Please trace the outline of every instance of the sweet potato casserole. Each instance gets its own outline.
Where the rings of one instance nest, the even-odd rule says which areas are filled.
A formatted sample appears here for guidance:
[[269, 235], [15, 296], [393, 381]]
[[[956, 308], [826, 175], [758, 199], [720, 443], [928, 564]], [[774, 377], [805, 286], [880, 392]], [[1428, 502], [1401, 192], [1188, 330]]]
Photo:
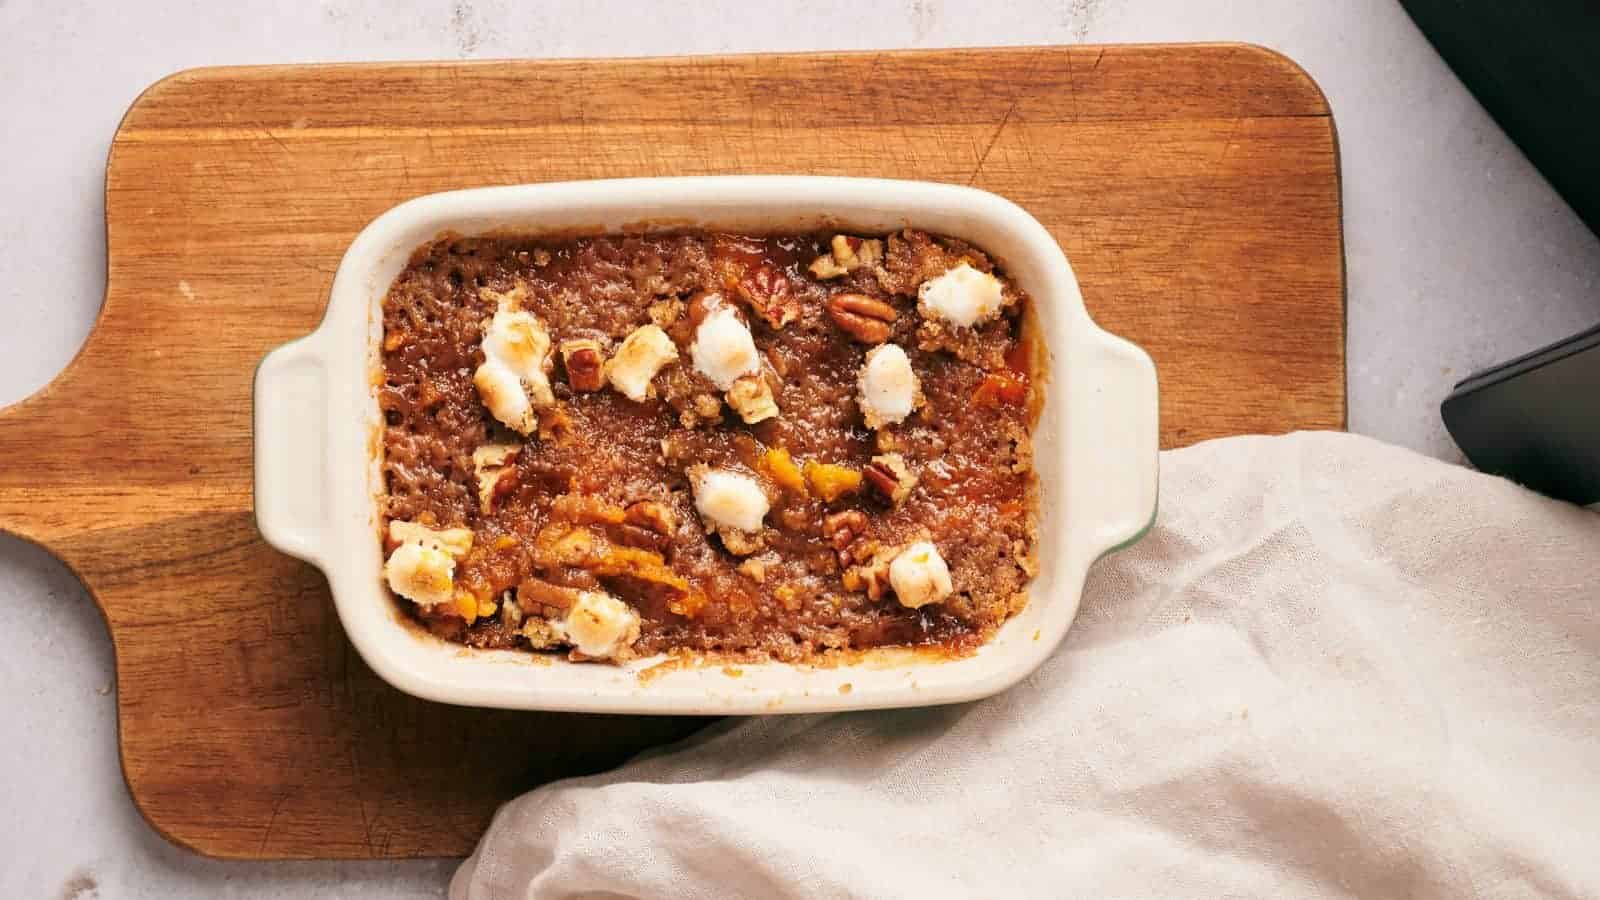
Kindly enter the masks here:
[[970, 651], [1021, 608], [1036, 564], [1037, 492], [1030, 439], [1040, 402], [1023, 322], [1029, 300], [983, 251], [957, 239], [911, 230], [885, 235], [676, 233], [551, 239], [447, 236], [419, 249], [383, 299], [382, 371], [385, 579], [408, 613], [437, 635], [472, 646], [560, 652], [575, 660], [624, 660], [661, 653], [711, 654], [731, 658], [815, 661], [828, 653], [896, 645]]

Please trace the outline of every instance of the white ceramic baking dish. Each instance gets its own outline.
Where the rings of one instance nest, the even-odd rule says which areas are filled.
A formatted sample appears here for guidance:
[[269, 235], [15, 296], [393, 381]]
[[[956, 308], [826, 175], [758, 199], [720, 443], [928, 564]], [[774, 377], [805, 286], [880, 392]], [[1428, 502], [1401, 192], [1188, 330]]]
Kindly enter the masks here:
[[[1049, 233], [1027, 212], [997, 195], [959, 186], [890, 180], [784, 176], [742, 176], [611, 180], [488, 188], [430, 195], [401, 204], [376, 219], [355, 238], [338, 269], [324, 321], [314, 333], [272, 351], [260, 365], [255, 382], [255, 512], [268, 543], [325, 571], [340, 618], [355, 648], [378, 675], [403, 691], [431, 700], [489, 707], [629, 713], [738, 714], [913, 706], [969, 700], [997, 693], [1028, 675], [1058, 645], [1078, 610], [1086, 570], [1095, 559], [1141, 536], [1153, 519], [1157, 500], [1157, 383], [1153, 362], [1139, 348], [1102, 330], [1089, 318], [1068, 260]], [[434, 638], [409, 623], [382, 585], [379, 519], [381, 421], [371, 376], [380, 363], [381, 299], [414, 250], [447, 230], [463, 234], [698, 227], [756, 232], [836, 227], [858, 232], [882, 232], [912, 226], [967, 239], [991, 253], [1034, 301], [1044, 345], [1045, 404], [1036, 434], [1036, 462], [1042, 490], [1040, 564], [1027, 607], [972, 657], [949, 659], [890, 649], [826, 668], [785, 664], [674, 666], [640, 677], [657, 659], [622, 666], [579, 664], [517, 652], [472, 650]]]

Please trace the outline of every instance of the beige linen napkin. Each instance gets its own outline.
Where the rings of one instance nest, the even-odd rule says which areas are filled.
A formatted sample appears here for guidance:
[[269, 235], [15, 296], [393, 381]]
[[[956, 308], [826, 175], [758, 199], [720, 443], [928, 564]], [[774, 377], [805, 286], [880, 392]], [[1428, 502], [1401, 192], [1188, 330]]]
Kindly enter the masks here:
[[1307, 434], [1223, 440], [1162, 455], [1162, 512], [1143, 542], [1095, 565], [1078, 620], [1053, 658], [1020, 686], [987, 701], [933, 709], [733, 720], [604, 775], [552, 784], [506, 804], [452, 884], [452, 898], [659, 897], [1510, 897], [1600, 897], [1600, 514], [1535, 496], [1509, 483], [1355, 436]]

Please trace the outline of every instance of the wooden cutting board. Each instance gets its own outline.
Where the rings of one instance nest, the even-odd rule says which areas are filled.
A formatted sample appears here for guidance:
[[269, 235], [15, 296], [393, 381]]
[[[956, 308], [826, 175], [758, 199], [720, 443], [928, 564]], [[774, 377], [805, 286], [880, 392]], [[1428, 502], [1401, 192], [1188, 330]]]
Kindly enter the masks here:
[[315, 327], [342, 251], [363, 225], [398, 201], [447, 188], [599, 177], [773, 172], [889, 176], [971, 184], [1012, 197], [1044, 222], [1068, 251], [1096, 319], [1149, 349], [1161, 370], [1163, 443], [1169, 447], [1240, 432], [1342, 427], [1345, 420], [1343, 283], [1338, 160], [1333, 121], [1318, 87], [1290, 60], [1253, 46], [1211, 45], [1048, 48], [675, 59], [238, 68], [186, 71], [152, 86], [131, 108], [113, 141], [107, 175], [108, 283], [103, 312], [82, 353], [41, 393], [0, 413], [0, 527], [47, 546], [73, 567], [103, 609], [115, 644], [122, 762], [137, 805], [165, 837], [204, 853], [232, 857], [387, 857], [465, 854], [501, 800], [553, 778], [603, 770], [639, 750], [689, 734], [699, 721], [479, 711], [415, 701], [380, 683], [349, 649], [318, 571], [266, 548], [252, 523], [251, 379], [266, 351]]

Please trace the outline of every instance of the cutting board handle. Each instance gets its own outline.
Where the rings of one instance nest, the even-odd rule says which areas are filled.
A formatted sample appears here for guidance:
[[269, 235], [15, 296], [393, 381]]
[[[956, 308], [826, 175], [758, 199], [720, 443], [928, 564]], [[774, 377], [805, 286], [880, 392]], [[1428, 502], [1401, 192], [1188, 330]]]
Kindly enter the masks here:
[[108, 455], [101, 422], [96, 421], [92, 403], [72, 402], [81, 395], [74, 384], [85, 355], [82, 351], [65, 370], [36, 393], [8, 406], [0, 406], [0, 533], [10, 533], [44, 546], [53, 538], [87, 528], [83, 515], [63, 513], [76, 509], [86, 482], [95, 480], [86, 476], [83, 449], [91, 445], [98, 447], [97, 456], [102, 462]]
[[325, 451], [327, 429], [328, 361], [317, 333], [281, 346], [267, 355], [259, 365], [254, 379], [254, 505], [257, 525], [266, 542], [281, 551], [319, 566], [326, 546], [328, 512]]
[[29, 467], [31, 459], [29, 444], [23, 439], [23, 423], [28, 400], [0, 408], [0, 532], [38, 541], [38, 537], [27, 528], [28, 502], [23, 484], [15, 479]]

